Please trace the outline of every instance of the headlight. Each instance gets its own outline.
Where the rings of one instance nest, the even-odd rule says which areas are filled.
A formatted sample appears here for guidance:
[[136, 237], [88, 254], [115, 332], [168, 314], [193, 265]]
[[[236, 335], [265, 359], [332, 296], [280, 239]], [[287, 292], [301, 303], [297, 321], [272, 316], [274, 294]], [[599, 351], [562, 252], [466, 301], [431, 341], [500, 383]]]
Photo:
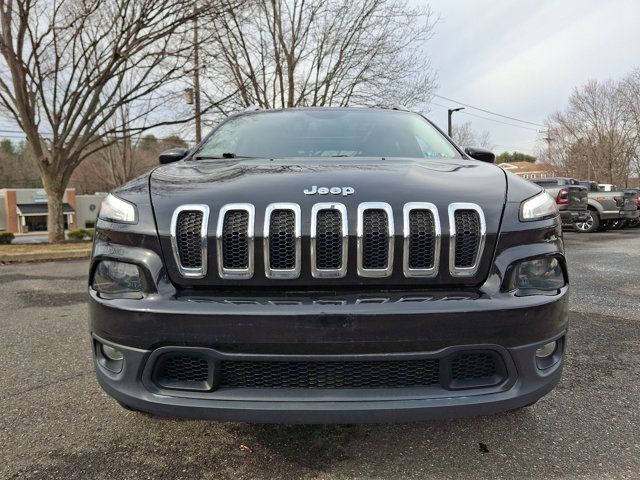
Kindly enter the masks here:
[[546, 292], [554, 292], [563, 287], [566, 283], [564, 272], [560, 261], [555, 257], [540, 257], [542, 258], [522, 261], [516, 264], [511, 268], [507, 279], [506, 290], [511, 291], [516, 291], [520, 295], [529, 295]]
[[136, 223], [137, 221], [136, 209], [134, 205], [111, 194], [108, 194], [106, 198], [102, 201], [98, 217], [103, 220], [122, 223]]
[[102, 260], [98, 264], [95, 270], [92, 283], [92, 288], [99, 293], [101, 297], [108, 299], [120, 298], [139, 299], [143, 297], [143, 292], [148, 291], [147, 284], [144, 274], [138, 266], [133, 264], [109, 260]]
[[528, 221], [539, 220], [553, 217], [558, 215], [559, 213], [555, 200], [546, 192], [541, 192], [541, 193], [522, 202], [520, 209], [520, 221]]

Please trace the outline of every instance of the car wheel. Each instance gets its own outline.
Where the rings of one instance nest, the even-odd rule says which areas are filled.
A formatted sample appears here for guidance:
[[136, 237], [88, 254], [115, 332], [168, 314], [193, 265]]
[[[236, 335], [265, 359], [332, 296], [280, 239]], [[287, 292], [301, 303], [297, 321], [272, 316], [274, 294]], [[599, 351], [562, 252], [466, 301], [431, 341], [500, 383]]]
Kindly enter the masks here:
[[617, 230], [621, 230], [626, 228], [628, 224], [628, 221], [626, 220], [618, 220], [614, 228]]
[[599, 216], [596, 211], [591, 210], [587, 210], [587, 219], [583, 222], [577, 222], [574, 224], [576, 232], [581, 233], [590, 233], [596, 231], [600, 226], [600, 221]]
[[601, 232], [607, 231], [613, 228], [615, 224], [615, 221], [608, 220], [606, 221], [601, 221], [600, 225], [597, 230]]

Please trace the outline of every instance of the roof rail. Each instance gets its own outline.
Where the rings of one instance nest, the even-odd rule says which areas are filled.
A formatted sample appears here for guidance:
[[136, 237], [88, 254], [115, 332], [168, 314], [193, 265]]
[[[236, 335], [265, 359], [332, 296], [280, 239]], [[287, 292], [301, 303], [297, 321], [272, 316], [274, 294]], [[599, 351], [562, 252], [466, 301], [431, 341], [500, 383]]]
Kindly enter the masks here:
[[260, 111], [261, 109], [262, 108], [256, 105], [252, 105], [247, 107], [244, 109], [244, 112], [251, 112]]
[[396, 110], [409, 112], [410, 111], [407, 107], [398, 104], [391, 107], [392, 110]]

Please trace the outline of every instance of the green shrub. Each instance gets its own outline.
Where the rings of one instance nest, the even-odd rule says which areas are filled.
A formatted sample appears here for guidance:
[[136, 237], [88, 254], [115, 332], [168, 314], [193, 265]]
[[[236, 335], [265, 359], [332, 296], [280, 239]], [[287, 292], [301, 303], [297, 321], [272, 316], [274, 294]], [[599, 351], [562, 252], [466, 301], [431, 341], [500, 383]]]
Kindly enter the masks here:
[[0, 244], [11, 244], [11, 243], [15, 237], [13, 233], [14, 232], [4, 231], [0, 231]]
[[68, 231], [67, 234], [68, 239], [75, 240], [83, 240], [88, 239], [92, 237], [93, 232], [87, 229], [80, 228], [76, 228]]

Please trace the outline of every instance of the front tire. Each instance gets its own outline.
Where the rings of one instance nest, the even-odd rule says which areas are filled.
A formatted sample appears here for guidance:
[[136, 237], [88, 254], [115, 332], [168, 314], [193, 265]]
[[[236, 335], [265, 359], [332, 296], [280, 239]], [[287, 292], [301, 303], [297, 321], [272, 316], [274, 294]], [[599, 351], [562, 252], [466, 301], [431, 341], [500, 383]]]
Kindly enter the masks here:
[[626, 228], [628, 224], [628, 221], [626, 220], [621, 219], [620, 221], [619, 219], [613, 229], [618, 230], [622, 230]]
[[583, 222], [577, 222], [573, 225], [577, 233], [591, 233], [597, 230], [600, 226], [600, 220], [599, 216], [597, 212], [592, 210], [587, 210], [587, 219]]

